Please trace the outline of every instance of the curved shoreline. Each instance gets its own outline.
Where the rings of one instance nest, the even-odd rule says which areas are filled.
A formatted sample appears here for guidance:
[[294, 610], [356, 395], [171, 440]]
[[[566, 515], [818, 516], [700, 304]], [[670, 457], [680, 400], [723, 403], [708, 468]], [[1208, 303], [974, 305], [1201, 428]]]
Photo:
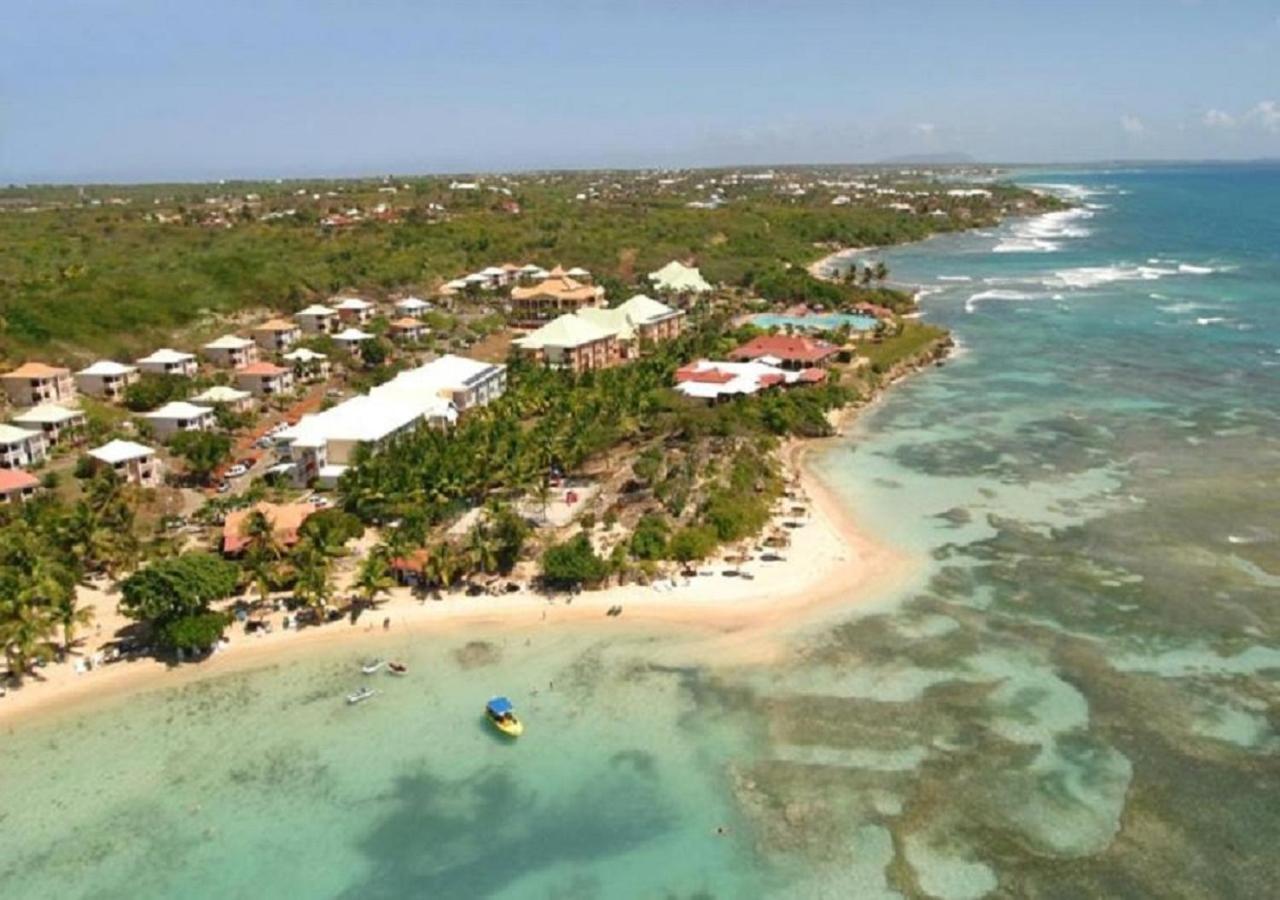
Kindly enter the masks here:
[[[525, 590], [497, 597], [469, 597], [457, 592], [437, 601], [420, 601], [404, 587], [393, 591], [390, 599], [352, 625], [346, 622], [250, 636], [235, 628], [223, 649], [201, 662], [174, 666], [149, 658], [113, 663], [79, 675], [70, 662], [51, 665], [0, 700], [0, 725], [8, 729], [61, 713], [79, 712], [96, 699], [170, 687], [286, 661], [313, 648], [343, 644], [377, 653], [382, 646], [409, 636], [434, 637], [469, 631], [532, 630], [593, 622], [600, 628], [618, 628], [619, 619], [605, 615], [611, 607], [622, 606], [621, 620], [697, 635], [725, 657], [738, 661], [769, 659], [781, 649], [780, 634], [811, 622], [818, 613], [853, 608], [890, 593], [916, 570], [910, 557], [874, 538], [850, 516], [841, 498], [816, 473], [806, 459], [820, 442], [795, 440], [784, 448], [785, 463], [795, 472], [810, 500], [811, 513], [779, 563], [752, 563], [753, 580], [721, 577], [716, 561], [703, 566], [715, 573], [712, 577], [694, 578], [665, 591], [642, 585], [615, 586], [570, 597], [550, 597]], [[378, 622], [389, 617], [392, 626], [384, 630]]]

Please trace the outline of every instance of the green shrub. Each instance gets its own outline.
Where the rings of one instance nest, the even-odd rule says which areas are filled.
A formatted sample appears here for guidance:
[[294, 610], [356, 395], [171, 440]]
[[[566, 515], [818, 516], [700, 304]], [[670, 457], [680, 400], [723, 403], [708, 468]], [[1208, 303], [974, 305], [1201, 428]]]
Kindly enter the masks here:
[[671, 537], [668, 547], [668, 553], [672, 559], [685, 563], [703, 559], [712, 554], [718, 544], [717, 535], [714, 529], [706, 526], [691, 526], [679, 530]]
[[609, 574], [609, 563], [596, 554], [587, 536], [582, 532], [567, 541], [550, 547], [543, 554], [541, 562], [542, 577], [545, 582], [556, 587], [570, 587], [582, 584], [594, 584], [603, 581]]

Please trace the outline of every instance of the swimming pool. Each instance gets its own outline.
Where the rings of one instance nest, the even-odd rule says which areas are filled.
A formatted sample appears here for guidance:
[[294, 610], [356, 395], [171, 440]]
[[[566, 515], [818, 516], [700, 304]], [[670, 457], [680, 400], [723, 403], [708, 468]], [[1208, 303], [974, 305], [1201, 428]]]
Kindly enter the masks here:
[[874, 317], [859, 314], [841, 313], [834, 313], [799, 315], [791, 315], [768, 313], [763, 313], [752, 316], [751, 323], [764, 328], [792, 328], [808, 330], [835, 330], [845, 325], [854, 330], [870, 330], [875, 328], [877, 321]]

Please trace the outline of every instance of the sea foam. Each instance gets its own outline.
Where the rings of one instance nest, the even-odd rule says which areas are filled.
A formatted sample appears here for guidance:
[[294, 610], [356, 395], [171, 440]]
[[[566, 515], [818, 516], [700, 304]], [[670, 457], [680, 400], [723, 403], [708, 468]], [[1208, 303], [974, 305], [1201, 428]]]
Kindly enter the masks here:
[[1093, 217], [1093, 212], [1087, 209], [1078, 208], [1059, 212], [1049, 213], [1015, 224], [1008, 235], [993, 248], [993, 252], [999, 253], [1054, 252], [1060, 249], [1063, 239], [1087, 237], [1091, 232], [1077, 223]]
[[1038, 299], [1041, 295], [1020, 291], [1001, 289], [993, 289], [971, 295], [965, 302], [965, 311], [970, 313], [974, 312], [978, 303], [990, 300], [1013, 301]]

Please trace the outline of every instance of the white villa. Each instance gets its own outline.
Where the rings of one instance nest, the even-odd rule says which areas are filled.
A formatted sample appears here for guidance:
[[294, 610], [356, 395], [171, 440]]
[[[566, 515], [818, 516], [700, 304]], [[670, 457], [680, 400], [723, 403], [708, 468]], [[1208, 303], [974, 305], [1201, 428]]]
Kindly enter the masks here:
[[337, 329], [339, 320], [337, 311], [329, 307], [318, 304], [313, 304], [294, 314], [294, 318], [298, 320], [304, 334], [331, 334]]
[[213, 408], [200, 406], [183, 401], [172, 401], [153, 411], [143, 415], [150, 425], [157, 438], [164, 440], [180, 432], [212, 429], [216, 423]]
[[293, 368], [296, 380], [307, 381], [327, 379], [330, 369], [330, 364], [325, 354], [303, 347], [301, 347], [282, 355], [282, 359]]
[[245, 412], [252, 409], [255, 401], [252, 394], [248, 391], [221, 385], [216, 385], [198, 394], [191, 399], [197, 403], [218, 406], [222, 406], [233, 412]]
[[198, 367], [196, 357], [192, 354], [167, 348], [161, 348], [150, 355], [136, 360], [136, 365], [141, 371], [155, 374], [191, 377], [196, 374]]
[[114, 440], [102, 446], [89, 451], [89, 456], [102, 466], [110, 468], [125, 481], [147, 487], [155, 486], [161, 483], [163, 467], [154, 450], [144, 445], [124, 440]]
[[349, 327], [334, 335], [332, 339], [349, 353], [354, 355], [359, 353], [363, 344], [376, 336], [354, 327]]
[[412, 296], [397, 301], [394, 305], [397, 312], [402, 316], [419, 317], [432, 308], [431, 304], [417, 297]]
[[225, 335], [201, 347], [205, 357], [217, 366], [235, 369], [242, 368], [257, 360], [258, 348], [253, 340], [233, 335]]
[[75, 374], [75, 382], [79, 390], [87, 395], [110, 401], [122, 399], [128, 385], [136, 381], [141, 376], [137, 367], [108, 360], [101, 360]]
[[374, 304], [357, 297], [347, 297], [338, 301], [334, 307], [341, 321], [351, 324], [362, 324], [372, 318], [376, 310]]
[[11, 469], [23, 468], [43, 462], [47, 455], [47, 443], [42, 433], [6, 424], [0, 424], [0, 468]]
[[55, 445], [71, 439], [82, 433], [87, 423], [87, 418], [84, 412], [78, 409], [65, 407], [57, 404], [42, 404], [14, 417], [12, 422], [22, 428], [42, 433], [49, 445]]

